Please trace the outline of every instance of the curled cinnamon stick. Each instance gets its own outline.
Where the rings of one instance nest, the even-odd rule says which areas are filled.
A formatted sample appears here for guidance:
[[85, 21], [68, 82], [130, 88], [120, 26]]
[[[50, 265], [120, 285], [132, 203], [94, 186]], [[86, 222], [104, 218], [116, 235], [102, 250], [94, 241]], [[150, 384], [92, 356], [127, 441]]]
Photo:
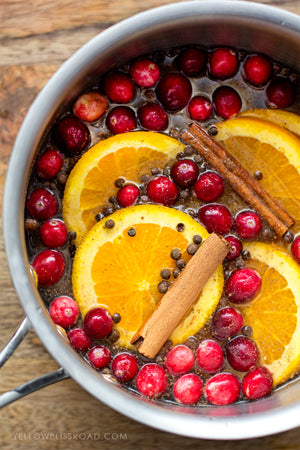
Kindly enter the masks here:
[[295, 222], [294, 218], [267, 192], [262, 185], [255, 180], [251, 175], [229, 151], [220, 143], [209, 136], [201, 126], [194, 122], [190, 127], [190, 130], [194, 136], [200, 139], [203, 143], [211, 148], [211, 149], [222, 161], [225, 165], [229, 157], [230, 161], [230, 170], [248, 185], [262, 200], [277, 216], [289, 229]]
[[189, 261], [184, 270], [164, 296], [154, 311], [132, 339], [131, 343], [137, 345], [137, 350], [144, 355], [153, 359], [195, 301], [199, 296], [204, 286], [228, 253], [229, 249], [228, 242], [223, 238], [213, 233], [204, 242], [193, 257]]
[[204, 143], [200, 140], [190, 131], [185, 131], [182, 135], [182, 139], [187, 143], [193, 146], [197, 150], [199, 154], [205, 158], [214, 169], [222, 175], [231, 186], [240, 196], [243, 200], [254, 208], [270, 225], [278, 236], [281, 237], [288, 231], [288, 227], [281, 221], [259, 197], [246, 185], [244, 181], [226, 167], [221, 159], [212, 152], [210, 148], [206, 147]]

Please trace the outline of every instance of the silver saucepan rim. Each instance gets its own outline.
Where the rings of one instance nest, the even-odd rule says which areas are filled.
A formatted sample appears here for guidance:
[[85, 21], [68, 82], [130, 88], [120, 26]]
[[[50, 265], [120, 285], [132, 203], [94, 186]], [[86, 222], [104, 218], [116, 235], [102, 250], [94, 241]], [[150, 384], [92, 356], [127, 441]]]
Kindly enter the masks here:
[[76, 77], [76, 69], [89, 63], [95, 52], [99, 53], [107, 44], [114, 45], [129, 33], [131, 28], [141, 31], [152, 23], [163, 23], [176, 18], [191, 17], [197, 14], [211, 14], [215, 11], [224, 16], [251, 17], [263, 23], [269, 22], [286, 28], [300, 34], [300, 18], [293, 14], [257, 3], [213, 0], [200, 2], [191, 1], [164, 6], [144, 12], [123, 21], [102, 32], [80, 49], [61, 66], [40, 93], [30, 108], [17, 137], [10, 161], [6, 179], [3, 212], [3, 218], [5, 245], [10, 272], [17, 293], [24, 309], [40, 339], [53, 357], [79, 385], [102, 402], [123, 414], [146, 425], [173, 433], [191, 437], [211, 439], [242, 439], [263, 436], [287, 430], [300, 425], [300, 402], [285, 404], [281, 402], [282, 390], [275, 396], [248, 404], [247, 409], [244, 404], [218, 408], [210, 407], [199, 408], [169, 407], [144, 399], [122, 389], [106, 380], [86, 364], [57, 332], [48, 315], [30, 274], [24, 234], [24, 207], [27, 183], [32, 161], [32, 154], [43, 134], [47, 118], [55, 112], [58, 103], [70, 81]]

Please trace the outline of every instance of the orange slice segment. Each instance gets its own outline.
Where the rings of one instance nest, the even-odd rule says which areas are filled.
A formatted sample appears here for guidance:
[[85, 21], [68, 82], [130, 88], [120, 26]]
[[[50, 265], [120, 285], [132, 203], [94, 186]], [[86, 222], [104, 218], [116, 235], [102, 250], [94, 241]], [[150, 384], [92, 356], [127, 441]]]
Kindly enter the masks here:
[[111, 195], [115, 195], [117, 191], [114, 182], [117, 178], [122, 177], [133, 182], [139, 182], [142, 175], [150, 172], [151, 167], [165, 167], [170, 160], [175, 158], [177, 153], [182, 151], [184, 147], [182, 143], [164, 134], [151, 132], [130, 132], [111, 137], [98, 143], [86, 152], [74, 167], [66, 183], [62, 207], [64, 220], [69, 230], [75, 231], [77, 235], [76, 244], [78, 245], [88, 230], [96, 223], [95, 216], [99, 213]]
[[247, 110], [239, 114], [239, 117], [249, 116], [258, 118], [269, 121], [294, 133], [300, 136], [300, 116], [292, 112], [284, 110], [274, 109], [261, 109], [257, 109]]
[[[172, 271], [176, 266], [170, 255], [171, 250], [175, 247], [181, 250], [183, 257], [187, 262], [190, 257], [186, 252], [187, 245], [192, 242], [193, 235], [199, 234], [205, 239], [208, 235], [207, 231], [197, 222], [188, 215], [175, 209], [157, 205], [148, 204], [130, 207], [117, 211], [110, 216], [116, 224], [111, 230], [104, 227], [105, 220], [100, 221], [90, 230], [76, 251], [73, 266], [72, 282], [74, 295], [83, 316], [92, 308], [100, 306], [106, 308], [112, 314], [117, 313], [121, 314], [121, 322], [114, 326], [120, 333], [118, 344], [122, 346], [131, 347], [130, 341], [141, 325], [151, 313], [163, 295], [158, 290], [158, 285], [161, 280], [160, 273], [161, 269], [168, 268]], [[176, 328], [170, 337], [174, 344], [182, 342], [192, 335], [204, 325], [215, 309], [221, 296], [223, 288], [223, 270], [221, 265], [210, 279], [204, 288], [198, 300]], [[185, 227], [182, 232], [177, 231], [177, 223], [183, 223]], [[136, 231], [135, 236], [131, 237], [127, 233], [132, 227]]]
[[263, 178], [260, 182], [279, 203], [297, 220], [292, 230], [297, 233], [300, 229], [300, 139], [293, 133], [271, 122], [254, 117], [249, 117], [245, 116], [225, 121], [217, 125], [218, 130], [217, 139], [223, 142], [226, 147], [241, 163], [252, 175], [256, 170], [260, 170], [263, 174]]
[[261, 356], [261, 363], [270, 370], [273, 376], [275, 386], [285, 381], [294, 374], [300, 366], [300, 267], [293, 259], [284, 248], [262, 243], [253, 242], [244, 244], [244, 248], [250, 252], [252, 258], [247, 262], [247, 266], [256, 269], [262, 277], [262, 287], [256, 298], [247, 304], [238, 308], [243, 315], [246, 325], [250, 325], [253, 330], [253, 337], [259, 348]]

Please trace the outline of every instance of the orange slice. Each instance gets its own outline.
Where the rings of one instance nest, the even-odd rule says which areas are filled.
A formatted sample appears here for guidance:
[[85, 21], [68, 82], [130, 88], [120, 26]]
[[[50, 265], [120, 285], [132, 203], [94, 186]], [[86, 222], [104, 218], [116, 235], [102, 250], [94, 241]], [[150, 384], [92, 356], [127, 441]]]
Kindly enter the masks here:
[[64, 220], [69, 230], [74, 230], [77, 235], [76, 242], [77, 246], [84, 235], [96, 222], [95, 217], [102, 209], [104, 204], [108, 202], [109, 197], [116, 194], [117, 190], [113, 182], [118, 178], [122, 177], [133, 182], [139, 182], [141, 175], [149, 173], [152, 166], [165, 167], [170, 160], [175, 158], [177, 153], [182, 151], [184, 147], [182, 143], [164, 134], [152, 132], [130, 132], [111, 137], [98, 143], [86, 152], [72, 170], [66, 184], [62, 206]]
[[[74, 295], [83, 316], [92, 308], [100, 306], [106, 308], [112, 314], [117, 313], [121, 314], [121, 320], [115, 327], [120, 333], [118, 344], [122, 346], [131, 347], [130, 341], [139, 328], [151, 313], [163, 295], [158, 290], [158, 285], [161, 280], [160, 273], [161, 269], [168, 268], [172, 271], [176, 266], [170, 255], [171, 250], [176, 247], [180, 249], [183, 257], [186, 261], [190, 258], [186, 252], [187, 245], [192, 242], [193, 235], [199, 234], [205, 239], [208, 235], [207, 231], [196, 221], [186, 214], [175, 209], [157, 205], [148, 204], [133, 206], [117, 211], [109, 217], [114, 220], [115, 225], [111, 230], [104, 227], [105, 219], [96, 224], [88, 233], [76, 251], [73, 266], [72, 282]], [[199, 330], [208, 320], [218, 304], [223, 288], [223, 269], [220, 265], [204, 288], [198, 300], [174, 331], [170, 337], [174, 344], [182, 342]], [[179, 222], [184, 224], [184, 230], [180, 233], [176, 228]], [[132, 228], [137, 232], [133, 238], [129, 236], [127, 231]]]
[[239, 117], [243, 117], [247, 116], [256, 117], [265, 120], [269, 121], [282, 127], [300, 136], [300, 116], [292, 112], [284, 110], [274, 109], [261, 109], [257, 109], [247, 110], [239, 114]]
[[241, 163], [252, 175], [256, 170], [260, 170], [264, 174], [261, 183], [280, 204], [296, 219], [296, 223], [293, 227], [292, 231], [297, 232], [300, 230], [300, 139], [293, 133], [284, 128], [265, 120], [259, 118], [246, 116], [228, 120], [217, 124], [218, 131], [217, 139], [223, 142], [226, 147]]
[[238, 308], [244, 317], [245, 324], [251, 326], [253, 330], [253, 337], [259, 348], [261, 356], [261, 363], [271, 371], [275, 386], [287, 380], [300, 368], [300, 267], [284, 248], [262, 243], [252, 242], [244, 244], [244, 248], [250, 252], [252, 258], [247, 262], [247, 266], [256, 269], [262, 277], [262, 287], [256, 298], [247, 304]]

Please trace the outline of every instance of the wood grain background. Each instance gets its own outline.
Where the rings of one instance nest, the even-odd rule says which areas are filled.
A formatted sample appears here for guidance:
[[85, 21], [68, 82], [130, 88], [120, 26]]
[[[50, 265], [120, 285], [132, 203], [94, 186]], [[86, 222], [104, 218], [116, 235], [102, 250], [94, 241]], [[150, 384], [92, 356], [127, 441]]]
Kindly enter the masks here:
[[[32, 0], [0, 0], [0, 170], [0, 206], [2, 210], [2, 197], [4, 180], [10, 153], [18, 130], [30, 105], [42, 87], [61, 64], [65, 60], [84, 43], [110, 25], [143, 10], [174, 2], [170, 0], [124, 0], [120, 2], [101, 0]], [[249, 441], [213, 441], [189, 439], [154, 430], [125, 417], [98, 402], [71, 380], [67, 380], [35, 393], [0, 411], [0, 448], [4, 450], [21, 449], [95, 449], [100, 447], [104, 450], [117, 448], [132, 449], [187, 449], [244, 450], [258, 447], [262, 449], [300, 449], [300, 428], [273, 436]], [[0, 392], [4, 392], [37, 376], [56, 369], [58, 365], [47, 352], [34, 333], [30, 332], [15, 354], [0, 372]], [[1, 234], [0, 241], [0, 349], [4, 346], [24, 315], [10, 281]], [[300, 14], [300, 0], [266, 0], [262, 2]]]

